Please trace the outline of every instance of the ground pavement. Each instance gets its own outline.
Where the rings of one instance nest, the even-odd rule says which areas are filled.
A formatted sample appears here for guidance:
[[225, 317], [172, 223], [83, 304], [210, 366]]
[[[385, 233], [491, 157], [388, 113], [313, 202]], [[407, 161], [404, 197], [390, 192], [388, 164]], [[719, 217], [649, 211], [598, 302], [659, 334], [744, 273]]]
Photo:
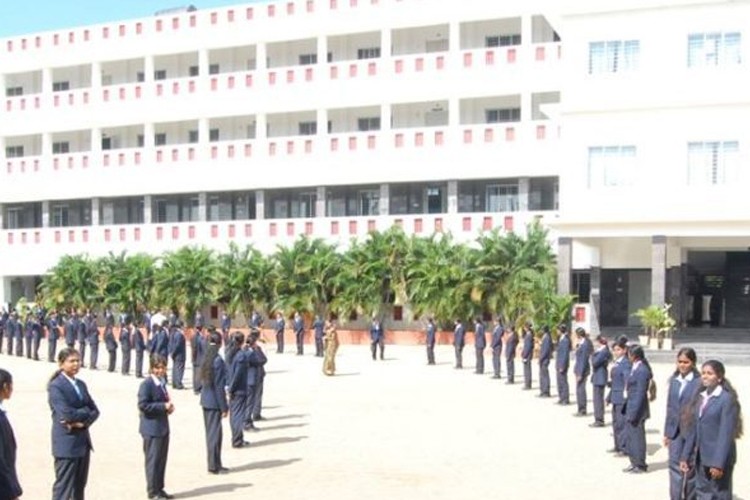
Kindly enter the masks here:
[[[518, 377], [514, 386], [473, 372], [473, 353], [467, 348], [464, 371], [453, 370], [451, 346], [437, 346], [438, 366], [426, 366], [423, 348], [414, 346], [386, 346], [386, 361], [371, 361], [368, 346], [341, 346], [337, 359], [338, 375], [328, 378], [321, 373], [322, 360], [308, 353], [302, 357], [289, 353], [277, 356], [269, 345], [264, 416], [259, 433], [245, 433], [252, 446], [242, 449], [230, 448], [228, 422], [224, 420], [224, 465], [232, 469], [228, 475], [215, 476], [207, 473], [202, 415], [193, 391], [171, 391], [177, 409], [171, 418], [172, 433], [165, 489], [179, 498], [305, 500], [398, 500], [549, 499], [616, 498], [667, 499], [667, 451], [661, 444], [667, 378], [673, 366], [654, 365], [659, 392], [647, 425], [649, 473], [637, 476], [621, 473], [628, 461], [604, 452], [612, 446], [610, 428], [590, 429], [594, 417], [576, 418], [574, 406], [558, 407], [552, 400], [537, 398], [536, 363], [534, 390], [522, 392]], [[146, 495], [136, 396], [139, 380], [116, 373], [83, 369], [79, 376], [86, 381], [102, 415], [91, 431], [94, 445], [87, 496], [91, 500], [144, 499]], [[50, 419], [44, 387], [55, 365], [1, 355], [0, 366], [11, 371], [15, 381], [14, 397], [6, 404], [19, 446], [18, 468], [26, 499], [50, 498], [53, 470], [50, 452]], [[750, 475], [741, 473], [750, 457], [750, 435], [738, 442], [739, 463], [735, 475], [735, 495], [750, 500]], [[746, 409], [750, 407], [750, 367], [729, 367], [728, 378], [734, 382]]]

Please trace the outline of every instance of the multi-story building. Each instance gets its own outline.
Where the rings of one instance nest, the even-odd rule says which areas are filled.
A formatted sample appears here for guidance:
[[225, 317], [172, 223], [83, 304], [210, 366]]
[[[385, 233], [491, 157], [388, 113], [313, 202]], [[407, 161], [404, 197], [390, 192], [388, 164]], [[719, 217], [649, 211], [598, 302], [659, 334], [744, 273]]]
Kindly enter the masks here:
[[670, 303], [681, 325], [750, 327], [750, 204], [745, 193], [750, 185], [750, 129], [746, 126], [750, 115], [750, 39], [747, 21], [750, 17], [750, 1], [617, 0], [605, 2], [579, 2], [562, 14], [566, 72], [561, 88], [565, 170], [561, 175], [561, 219], [554, 225], [560, 236], [559, 257], [560, 285], [562, 290], [588, 288], [602, 326], [638, 325], [633, 311], [649, 304]]
[[157, 15], [147, 18], [8, 38], [0, 41], [0, 84], [6, 91], [0, 111], [0, 196], [2, 223], [0, 234], [0, 302], [13, 302], [22, 296], [33, 297], [35, 283], [62, 255], [86, 252], [94, 256], [120, 251], [157, 253], [194, 243], [226, 251], [230, 241], [271, 250], [304, 234], [342, 242], [399, 224], [412, 233], [447, 231], [467, 241], [488, 228], [523, 229], [533, 218], [555, 216], [558, 207], [559, 123], [553, 117], [559, 104], [561, 47], [558, 34], [543, 13], [531, 3], [511, 2], [415, 0], [290, 0]]

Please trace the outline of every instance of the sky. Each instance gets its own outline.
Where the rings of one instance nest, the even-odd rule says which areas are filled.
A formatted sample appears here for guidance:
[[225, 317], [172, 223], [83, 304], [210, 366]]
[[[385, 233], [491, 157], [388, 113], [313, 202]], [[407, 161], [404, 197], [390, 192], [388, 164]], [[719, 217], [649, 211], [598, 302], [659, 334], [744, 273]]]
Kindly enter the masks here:
[[170, 8], [194, 5], [198, 10], [253, 2], [257, 0], [94, 0], [0, 0], [0, 38], [44, 31], [54, 30], [108, 22], [152, 16], [157, 11]]

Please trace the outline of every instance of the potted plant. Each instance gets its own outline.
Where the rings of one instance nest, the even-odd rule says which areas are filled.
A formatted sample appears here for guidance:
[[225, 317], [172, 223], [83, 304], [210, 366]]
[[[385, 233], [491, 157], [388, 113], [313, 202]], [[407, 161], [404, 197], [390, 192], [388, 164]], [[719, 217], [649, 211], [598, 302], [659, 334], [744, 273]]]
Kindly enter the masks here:
[[640, 344], [647, 345], [661, 349], [672, 350], [672, 341], [671, 334], [676, 324], [675, 320], [670, 314], [671, 304], [666, 304], [662, 306], [653, 305], [637, 310], [633, 315], [639, 318], [644, 329], [644, 335], [639, 336]]

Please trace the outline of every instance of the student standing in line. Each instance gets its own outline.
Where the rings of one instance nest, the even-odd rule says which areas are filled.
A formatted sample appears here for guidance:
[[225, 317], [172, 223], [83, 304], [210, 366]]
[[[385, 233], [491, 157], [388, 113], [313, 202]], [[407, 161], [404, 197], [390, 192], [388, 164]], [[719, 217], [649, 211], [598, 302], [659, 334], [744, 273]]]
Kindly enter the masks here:
[[105, 326], [104, 339], [105, 347], [108, 353], [108, 372], [115, 372], [117, 353], [118, 345], [113, 332], [113, 327], [109, 325]]
[[695, 350], [686, 346], [677, 352], [676, 369], [670, 378], [668, 384], [667, 404], [663, 440], [663, 445], [669, 449], [669, 466], [670, 500], [681, 500], [684, 494], [686, 498], [694, 498], [695, 476], [694, 470], [683, 473], [680, 468], [680, 460], [683, 454], [683, 449], [686, 445], [686, 432], [682, 429], [681, 422], [682, 415], [689, 411], [689, 406], [695, 399], [696, 393], [702, 388], [701, 377], [696, 367], [697, 357]]
[[549, 366], [552, 356], [552, 341], [549, 327], [545, 325], [542, 329], [543, 333], [540, 346], [539, 363], [539, 369], [540, 391], [539, 397], [546, 398], [551, 397], [550, 389], [551, 383], [550, 381]]
[[371, 344], [371, 351], [372, 359], [376, 361], [376, 351], [379, 350], [380, 360], [384, 360], [385, 332], [381, 322], [377, 317], [373, 317], [373, 319], [370, 330]]
[[462, 353], [465, 343], [465, 329], [460, 318], [455, 321], [454, 336], [454, 342], [453, 342], [455, 354], [455, 359], [456, 363], [454, 369], [462, 369]]
[[[136, 378], [143, 378], [143, 374], [144, 354], [146, 350], [146, 340], [140, 325], [136, 321], [129, 326], [128, 331], [132, 333], [131, 338], [131, 344], [134, 351], [135, 349], [135, 374]], [[128, 368], [129, 370], [129, 363]]]
[[314, 332], [314, 336], [316, 352], [315, 357], [324, 357], [324, 334], [325, 324], [319, 315], [316, 315], [314, 320], [312, 326]]
[[89, 428], [99, 418], [99, 411], [89, 392], [85, 383], [76, 377], [81, 365], [81, 356], [75, 349], [65, 348], [58, 353], [59, 368], [52, 376], [47, 387], [52, 420], [52, 451], [56, 478], [53, 487], [52, 500], [83, 499], [88, 477], [92, 444]]
[[18, 480], [16, 468], [16, 458], [17, 446], [12, 428], [6, 414], [7, 411], [3, 403], [11, 397], [13, 390], [13, 382], [12, 375], [4, 369], [0, 369], [0, 443], [2, 443], [2, 447], [0, 447], [0, 498], [5, 499], [14, 500], [22, 496], [23, 491]]
[[426, 334], [426, 339], [427, 365], [435, 365], [435, 358], [434, 351], [436, 339], [436, 326], [432, 317], [427, 319]]
[[590, 425], [593, 427], [604, 427], [604, 410], [605, 390], [608, 380], [608, 373], [607, 369], [612, 356], [607, 343], [607, 339], [599, 334], [596, 339], [598, 345], [591, 357], [592, 375], [591, 380], [593, 387], [593, 399], [594, 415], [595, 421]]
[[304, 351], [304, 321], [300, 313], [296, 312], [294, 316], [293, 323], [293, 328], [295, 335], [296, 344], [297, 350], [297, 355], [303, 355]]
[[631, 364], [627, 355], [627, 337], [621, 335], [613, 345], [613, 349], [615, 360], [610, 373], [610, 391], [607, 397], [607, 403], [612, 404], [612, 420], [614, 447], [608, 452], [616, 453], [620, 456], [626, 455], [627, 447], [625, 420], [623, 409], [625, 401], [625, 392], [626, 382], [631, 370]]
[[246, 396], [246, 400], [244, 404], [245, 409], [244, 430], [259, 430], [254, 424], [256, 401], [260, 394], [259, 386], [262, 380], [263, 365], [266, 363], [267, 359], [258, 342], [260, 336], [258, 330], [251, 330], [247, 337], [243, 354], [248, 365], [246, 383], [247, 387]]
[[476, 357], [475, 374], [484, 374], [484, 350], [486, 347], [486, 342], [485, 327], [481, 318], [477, 317], [475, 320], [475, 353]]
[[164, 491], [166, 467], [170, 440], [169, 416], [174, 412], [175, 408], [168, 393], [165, 377], [167, 366], [167, 360], [159, 355], [155, 354], [150, 357], [150, 376], [142, 381], [138, 391], [137, 404], [139, 411], [139, 431], [143, 439], [143, 448], [145, 459], [145, 471], [147, 487], [147, 494], [149, 499], [170, 499], [174, 497]]
[[576, 416], [585, 416], [587, 413], [587, 393], [586, 389], [587, 379], [591, 371], [590, 358], [593, 351], [593, 347], [592, 343], [584, 329], [579, 327], [575, 331], [577, 337], [579, 342], [575, 352], [574, 374], [576, 378], [576, 393], [577, 411]]
[[733, 496], [732, 478], [737, 455], [735, 441], [743, 436], [743, 422], [737, 392], [725, 376], [725, 367], [720, 361], [710, 360], [702, 365], [701, 373], [702, 387], [696, 395], [685, 418], [685, 428], [691, 429], [688, 433], [680, 466], [683, 473], [687, 474], [693, 464], [696, 472], [695, 489], [696, 499], [731, 500]]
[[523, 343], [521, 355], [523, 366], [523, 371], [524, 383], [523, 390], [530, 390], [532, 387], [532, 370], [531, 363], [533, 358], [534, 344], [534, 334], [531, 323], [526, 323], [524, 326]]
[[47, 358], [48, 362], [54, 363], [57, 351], [57, 342], [61, 335], [59, 323], [59, 317], [56, 311], [52, 311], [48, 318], [47, 325], [47, 350], [48, 348]]
[[125, 324], [121, 324], [119, 334], [120, 347], [122, 352], [122, 358], [121, 371], [122, 375], [129, 375], [133, 340], [131, 321], [126, 318]]
[[493, 374], [492, 378], [497, 379], [501, 379], [501, 364], [502, 344], [504, 333], [504, 329], [502, 323], [501, 318], [497, 317], [494, 322], [494, 326], [491, 338], [492, 359], [493, 367]]
[[626, 383], [625, 422], [627, 437], [627, 451], [631, 465], [622, 471], [635, 474], [647, 472], [646, 453], [645, 421], [650, 418], [650, 412], [648, 392], [649, 385], [653, 375], [651, 368], [645, 358], [645, 354], [642, 347], [638, 345], [633, 345], [628, 348], [628, 354], [632, 367]]
[[207, 450], [208, 472], [214, 474], [223, 474], [229, 472], [227, 468], [223, 467], [221, 458], [222, 436], [222, 419], [228, 415], [228, 406], [225, 391], [227, 381], [225, 363], [218, 353], [221, 342], [221, 335], [217, 332], [211, 332], [205, 356], [200, 368], [201, 384], [200, 401], [203, 411]]
[[[331, 319], [326, 323], [325, 344], [325, 354], [323, 366], [323, 371], [325, 375], [331, 376], [335, 374], [336, 367], [335, 364], [335, 358], [339, 345], [337, 332], [335, 324], [335, 320]], [[434, 356], [433, 358], [433, 365], [434, 363]]]
[[231, 444], [233, 448], [241, 448], [250, 444], [244, 440], [243, 428], [245, 422], [248, 385], [247, 381], [249, 364], [249, 360], [245, 351], [241, 349], [245, 342], [245, 336], [240, 332], [235, 332], [228, 337], [229, 343], [225, 349], [226, 362], [229, 368], [228, 373], [229, 416], [231, 435]]
[[172, 386], [174, 389], [181, 390], [185, 389], [183, 382], [185, 368], [186, 354], [186, 340], [182, 329], [183, 325], [179, 319], [176, 325], [172, 329], [172, 334], [169, 340], [169, 354], [172, 359]]
[[518, 346], [519, 340], [517, 333], [516, 333], [514, 325], [511, 323], [508, 327], [505, 342], [505, 347], [506, 365], [507, 377], [506, 384], [514, 384], [515, 364], [516, 351]]
[[569, 397], [569, 386], [567, 374], [569, 368], [570, 360], [571, 342], [565, 325], [559, 325], [558, 328], [559, 335], [556, 356], [556, 376], [557, 382], [558, 400], [557, 404], [564, 405], [570, 404]]
[[276, 318], [274, 326], [276, 335], [277, 353], [281, 354], [284, 350], [284, 339], [285, 321], [282, 312], [277, 312]]

